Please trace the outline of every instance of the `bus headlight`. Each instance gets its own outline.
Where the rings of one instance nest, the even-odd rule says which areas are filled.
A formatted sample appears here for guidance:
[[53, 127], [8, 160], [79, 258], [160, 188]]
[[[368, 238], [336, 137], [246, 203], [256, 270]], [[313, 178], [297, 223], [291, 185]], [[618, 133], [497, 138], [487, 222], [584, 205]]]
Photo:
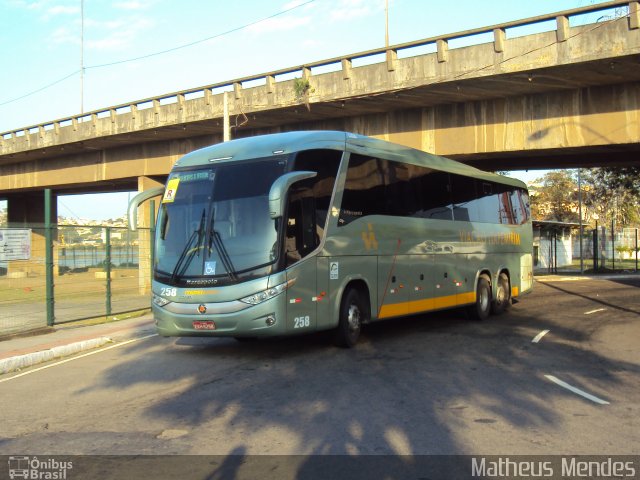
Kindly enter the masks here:
[[161, 307], [163, 307], [169, 303], [170, 303], [170, 301], [166, 299], [155, 294], [153, 294], [152, 300], [155, 305]]
[[255, 305], [259, 304], [276, 296], [283, 292], [295, 282], [295, 278], [286, 282], [276, 286], [263, 291], [259, 292], [247, 297], [241, 298], [240, 301], [251, 305]]

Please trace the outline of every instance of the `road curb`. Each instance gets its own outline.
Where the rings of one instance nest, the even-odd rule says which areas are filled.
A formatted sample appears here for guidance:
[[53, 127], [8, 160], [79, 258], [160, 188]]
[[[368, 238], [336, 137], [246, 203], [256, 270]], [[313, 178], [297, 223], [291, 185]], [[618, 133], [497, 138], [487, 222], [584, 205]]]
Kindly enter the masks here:
[[54, 359], [72, 355], [87, 350], [95, 349], [113, 341], [110, 337], [99, 337], [97, 338], [72, 343], [67, 345], [57, 346], [49, 349], [11, 357], [0, 360], [0, 375], [13, 372], [25, 368]]

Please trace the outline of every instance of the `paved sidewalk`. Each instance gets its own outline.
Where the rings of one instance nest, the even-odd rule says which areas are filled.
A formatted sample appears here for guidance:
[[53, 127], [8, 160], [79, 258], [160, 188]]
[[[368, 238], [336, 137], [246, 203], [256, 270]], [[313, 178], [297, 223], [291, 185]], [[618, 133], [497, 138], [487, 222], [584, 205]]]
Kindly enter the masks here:
[[93, 325], [61, 325], [37, 335], [15, 337], [0, 341], [0, 375], [22, 369], [43, 362], [99, 347], [109, 343], [114, 343], [154, 333], [155, 329], [152, 315], [148, 313], [143, 316], [119, 321]]

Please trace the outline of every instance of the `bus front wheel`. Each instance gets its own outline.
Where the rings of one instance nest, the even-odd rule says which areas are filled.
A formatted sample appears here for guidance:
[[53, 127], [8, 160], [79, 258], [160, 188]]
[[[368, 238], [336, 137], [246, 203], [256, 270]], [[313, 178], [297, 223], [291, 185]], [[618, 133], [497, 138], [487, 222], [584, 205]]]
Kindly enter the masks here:
[[491, 287], [489, 281], [486, 277], [482, 276], [478, 279], [478, 283], [476, 289], [476, 303], [469, 308], [469, 312], [473, 318], [480, 320], [484, 320], [488, 318], [491, 312]]
[[357, 289], [351, 288], [344, 294], [341, 302], [339, 320], [338, 325], [334, 333], [334, 343], [338, 346], [345, 348], [351, 348], [357, 343], [366, 311], [362, 296]]
[[510, 305], [510, 285], [508, 276], [504, 273], [500, 273], [497, 280], [496, 285], [496, 299], [492, 303], [491, 309], [492, 313], [497, 315], [503, 313]]

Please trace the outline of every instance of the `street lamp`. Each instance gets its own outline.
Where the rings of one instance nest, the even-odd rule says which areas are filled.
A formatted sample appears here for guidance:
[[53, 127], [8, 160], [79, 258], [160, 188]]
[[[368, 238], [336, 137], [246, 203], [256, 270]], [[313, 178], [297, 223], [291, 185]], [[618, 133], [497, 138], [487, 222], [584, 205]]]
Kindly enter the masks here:
[[80, 38], [80, 113], [83, 114], [84, 112], [84, 0], [80, 0], [81, 27]]

